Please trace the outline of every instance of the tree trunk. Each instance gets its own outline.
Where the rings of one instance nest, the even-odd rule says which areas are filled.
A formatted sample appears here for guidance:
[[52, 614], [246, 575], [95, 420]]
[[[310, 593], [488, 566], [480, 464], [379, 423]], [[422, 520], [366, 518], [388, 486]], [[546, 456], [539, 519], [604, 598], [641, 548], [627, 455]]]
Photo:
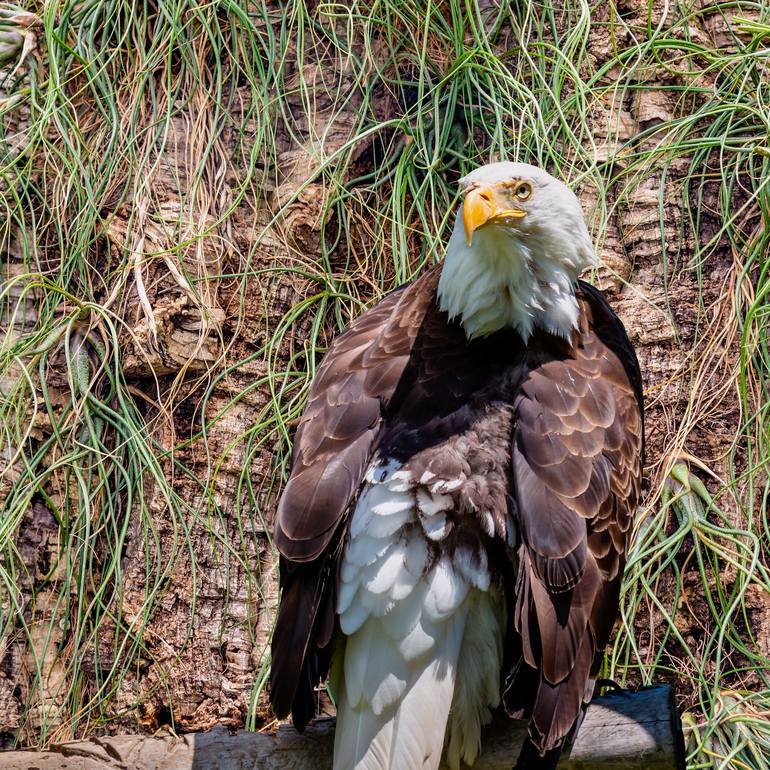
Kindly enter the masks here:
[[[133, 770], [327, 770], [331, 769], [335, 719], [327, 718], [312, 723], [302, 735], [286, 724], [274, 733], [239, 732], [232, 735], [221, 729], [184, 737], [142, 738], [138, 736], [119, 736], [96, 741], [63, 744], [50, 752], [11, 752], [0, 758], [1, 770], [21, 770], [33, 764], [39, 770], [54, 770], [62, 767], [63, 757], [77, 758], [80, 770], [108, 770], [129, 767]], [[588, 708], [575, 743], [563, 753], [558, 767], [564, 770], [684, 770], [684, 746], [672, 691], [666, 687], [653, 687], [635, 693], [624, 691], [595, 699]], [[526, 732], [526, 723], [500, 719], [484, 731], [482, 753], [474, 765], [475, 770], [510, 770], [519, 754]]]
[[[459, 169], [457, 157], [493, 145], [491, 137], [453, 110], [473, 106], [471, 93], [456, 96], [451, 110], [411, 84], [429, 69], [434, 89], [458, 52], [422, 46], [405, 19], [392, 18], [393, 37], [376, 27], [365, 48], [363, 18], [332, 15], [331, 5], [251, 4], [243, 15], [226, 4], [186, 9], [179, 43], [163, 26], [168, 20], [152, 2], [147, 19], [101, 18], [90, 54], [77, 46], [91, 24], [89, 3], [64, 3], [57, 16], [27, 20], [29, 55], [14, 48], [21, 78], [14, 89], [33, 83], [35, 98], [6, 114], [6, 161], [17, 166], [15, 215], [5, 232], [3, 325], [15, 343], [32, 335], [43, 316], [58, 335], [26, 348], [0, 372], [1, 394], [20, 405], [4, 443], [0, 501], [7, 505], [0, 563], [0, 731], [7, 745], [47, 745], [99, 733], [256, 727], [270, 720], [265, 691], [269, 638], [278, 596], [276, 558], [268, 535], [305, 389], [327, 343], [343, 323], [435, 258]], [[721, 228], [717, 187], [706, 179], [697, 191], [688, 188], [689, 156], [661, 168], [631, 169], [601, 192], [590, 173], [578, 192], [592, 222], [603, 225], [598, 240], [602, 266], [593, 277], [623, 319], [639, 355], [646, 390], [649, 494], [655, 500], [669, 460], [687, 450], [725, 479], [741, 407], [735, 390], [719, 386], [737, 367], [738, 326], [722, 323], [733, 312], [731, 290], [741, 269], [725, 236], [718, 238], [697, 272], [693, 242]], [[645, 88], [621, 87], [614, 98], [595, 98], [584, 116], [590, 132], [572, 139], [595, 152], [595, 161], [624, 168], [621, 149], [634, 137], [637, 149], [657, 143], [644, 131], [689, 112], [676, 87], [690, 77], [673, 49], [643, 74]], [[608, 4], [594, 4], [583, 65], [597, 72], [634, 37], [629, 30], [662, 24], [663, 3], [625, 0], [618, 4], [623, 23], [612, 26]], [[506, 68], [522, 60], [517, 35], [527, 20], [480, 1], [476, 20], [463, 16], [467, 30], [487, 23], [489, 44]], [[711, 49], [733, 46], [737, 22], [715, 9], [691, 17], [687, 33]], [[431, 161], [430, 148], [447, 120], [459, 138], [445, 158]], [[515, 155], [519, 115], [506, 105], [505, 139]], [[87, 205], [71, 191], [84, 178], [101, 185]], [[696, 191], [702, 216], [695, 229], [683, 210]], [[565, 37], [577, 13], [557, 11], [554, 26]], [[122, 108], [116, 117], [105, 107], [101, 88]], [[59, 105], [56, 119], [44, 115], [45, 96]], [[158, 46], [134, 51], [136, 34]], [[125, 138], [125, 153], [112, 147], [114, 133]], [[707, 73], [698, 82], [706, 91], [717, 76]], [[638, 621], [648, 639], [653, 615]], [[67, 63], [66, 76], [53, 70], [53, 60]], [[724, 503], [730, 517], [739, 517], [737, 504]], [[757, 225], [753, 208], [745, 227]]]

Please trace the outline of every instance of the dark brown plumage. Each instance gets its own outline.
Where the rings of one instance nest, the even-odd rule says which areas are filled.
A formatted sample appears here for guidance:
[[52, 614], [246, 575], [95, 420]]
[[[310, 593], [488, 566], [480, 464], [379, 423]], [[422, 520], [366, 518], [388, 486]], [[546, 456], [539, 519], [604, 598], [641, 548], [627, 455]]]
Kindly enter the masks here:
[[[275, 542], [280, 552], [282, 600], [272, 645], [271, 700], [277, 717], [291, 713], [300, 730], [314, 714], [314, 686], [327, 676], [338, 620], [335, 609], [339, 562], [353, 505], [374, 456], [395, 458], [419, 478], [427, 470], [439, 479], [466, 478], [468, 482], [453, 492], [455, 534], [440, 547], [452, 549], [468, 538], [476, 549], [483, 548], [509, 605], [501, 686], [507, 711], [530, 719], [530, 739], [541, 753], [562, 743], [591, 696], [600, 660], [615, 620], [626, 546], [640, 487], [643, 446], [643, 413], [640, 375], [636, 357], [621, 324], [599, 292], [583, 282], [578, 285], [579, 324], [570, 342], [538, 329], [525, 344], [517, 332], [507, 329], [473, 341], [436, 306], [439, 265], [360, 316], [334, 341], [320, 367], [295, 438], [292, 470], [275, 521]], [[517, 523], [519, 542], [513, 549], [506, 544], [506, 518]]]

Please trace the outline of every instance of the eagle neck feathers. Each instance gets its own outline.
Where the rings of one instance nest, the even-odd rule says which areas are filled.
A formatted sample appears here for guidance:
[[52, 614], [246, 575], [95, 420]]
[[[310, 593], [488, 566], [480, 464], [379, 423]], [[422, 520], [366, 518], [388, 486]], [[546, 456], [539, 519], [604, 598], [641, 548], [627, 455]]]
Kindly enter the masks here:
[[438, 286], [439, 308], [461, 323], [468, 339], [487, 336], [504, 328], [514, 328], [526, 342], [537, 327], [568, 340], [577, 327], [579, 310], [575, 290], [578, 274], [586, 266], [584, 245], [575, 248], [575, 256], [571, 259], [565, 243], [551, 244], [534, 235], [493, 227], [477, 231], [474, 235], [472, 245], [468, 246], [460, 219], [458, 219], [449, 242]]

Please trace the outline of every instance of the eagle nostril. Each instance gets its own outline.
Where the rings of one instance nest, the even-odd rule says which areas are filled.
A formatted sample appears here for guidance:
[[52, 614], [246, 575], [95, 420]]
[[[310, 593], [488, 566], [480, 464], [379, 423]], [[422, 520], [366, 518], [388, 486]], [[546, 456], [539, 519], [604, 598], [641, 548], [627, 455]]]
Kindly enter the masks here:
[[491, 197], [489, 193], [485, 192], [481, 192], [479, 196], [483, 201], [489, 202], [491, 201]]

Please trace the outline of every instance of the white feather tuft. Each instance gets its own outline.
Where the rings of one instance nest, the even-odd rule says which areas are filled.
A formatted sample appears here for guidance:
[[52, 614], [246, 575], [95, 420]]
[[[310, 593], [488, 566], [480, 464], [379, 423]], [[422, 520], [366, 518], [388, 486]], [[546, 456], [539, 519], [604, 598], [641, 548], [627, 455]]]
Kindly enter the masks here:
[[425, 534], [430, 540], [437, 541], [443, 540], [452, 528], [452, 523], [447, 518], [445, 514], [440, 512], [435, 515], [427, 517], [421, 517], [422, 526]]
[[350, 583], [356, 580], [359, 574], [360, 570], [359, 566], [348, 560], [344, 560], [340, 569], [340, 579], [342, 583]]
[[406, 571], [405, 564], [405, 557], [406, 543], [400, 542], [395, 544], [386, 557], [375, 562], [367, 568], [362, 575], [362, 589], [375, 594], [380, 594], [390, 591], [401, 571]]
[[485, 511], [480, 515], [479, 520], [481, 525], [486, 534], [493, 538], [495, 532], [495, 528], [494, 517], [490, 511]]
[[395, 602], [401, 601], [410, 595], [421, 576], [412, 574], [407, 568], [405, 563], [399, 571], [394, 581], [389, 593], [389, 597]]
[[381, 557], [392, 544], [392, 539], [388, 537], [380, 538], [375, 538], [368, 536], [368, 533], [361, 533], [356, 537], [352, 537], [346, 549], [345, 560], [359, 567], [367, 566], [379, 557]]
[[491, 587], [486, 554], [482, 547], [477, 551], [459, 541], [454, 551], [435, 558], [431, 538], [444, 538], [452, 526], [447, 513], [455, 505], [451, 496], [424, 488], [434, 477], [406, 492], [400, 487], [412, 483], [408, 473], [390, 461], [367, 471], [370, 483], [364, 488], [355, 507], [341, 565], [337, 608], [345, 641], [332, 662], [332, 682], [338, 710], [333, 770], [437, 770], [445, 745], [452, 768], [462, 759], [471, 762], [478, 752], [480, 727], [497, 701], [505, 610], [497, 589]]
[[373, 505], [371, 509], [376, 516], [390, 516], [395, 514], [399, 514], [412, 509], [414, 504], [413, 498], [409, 495], [403, 494], [394, 495], [388, 499]]
[[[341, 614], [346, 613], [350, 607], [359, 587], [359, 580], [354, 580], [346, 581], [343, 579], [340, 584], [337, 599], [337, 611]], [[343, 567], [348, 564], [344, 563]]]
[[452, 508], [453, 503], [453, 499], [450, 495], [438, 494], [431, 494], [421, 486], [417, 491], [417, 503], [421, 513], [426, 516], [431, 516], [441, 511], [446, 511]]
[[419, 480], [419, 484], [426, 484], [432, 480], [435, 476], [435, 474], [427, 468], [423, 473]]
[[429, 576], [429, 587], [424, 606], [424, 610], [428, 618], [434, 622], [442, 620], [457, 610], [468, 593], [468, 585], [458, 574], [448, 557], [442, 557], [433, 568]]
[[370, 615], [369, 609], [360, 600], [350, 605], [345, 611], [340, 613], [340, 629], [345, 635], [350, 636], [356, 633], [361, 627]]
[[433, 484], [430, 488], [432, 493], [444, 493], [453, 491], [457, 489], [468, 479], [463, 473], [459, 478], [448, 481], [444, 480], [439, 480], [433, 483]]
[[452, 559], [453, 564], [467, 582], [482, 591], [488, 591], [490, 584], [490, 576], [488, 568], [486, 551], [481, 547], [474, 549], [466, 545], [460, 545], [456, 549]]
[[397, 642], [397, 647], [404, 660], [410, 663], [422, 658], [435, 647], [436, 641], [440, 636], [442, 629], [437, 629], [435, 625], [430, 623], [427, 619], [423, 618], [415, 626], [405, 637]]
[[413, 592], [404, 600], [397, 602], [392, 610], [388, 615], [387, 623], [382, 626], [390, 638], [397, 641], [405, 638], [421, 620], [423, 607], [428, 587], [426, 581], [420, 581]]
[[428, 554], [428, 547], [426, 541], [417, 530], [413, 530], [409, 533], [407, 548], [405, 554], [405, 565], [410, 574], [416, 577], [421, 577], [427, 564]]
[[457, 677], [447, 730], [446, 760], [451, 769], [458, 770], [461, 759], [469, 765], [473, 764], [481, 748], [481, 727], [491, 720], [492, 712], [500, 703], [500, 671], [502, 663], [503, 634], [506, 623], [505, 602], [501, 591], [495, 589], [482, 593], [475, 593], [469, 604], [468, 619], [460, 653]]

